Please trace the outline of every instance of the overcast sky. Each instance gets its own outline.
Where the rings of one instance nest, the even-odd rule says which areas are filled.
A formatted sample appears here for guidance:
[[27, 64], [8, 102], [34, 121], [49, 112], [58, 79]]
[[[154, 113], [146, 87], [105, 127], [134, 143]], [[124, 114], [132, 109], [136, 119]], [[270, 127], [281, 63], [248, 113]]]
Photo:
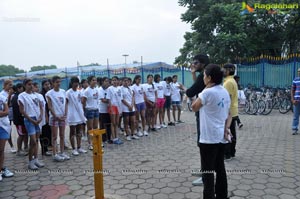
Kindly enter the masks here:
[[172, 64], [184, 42], [183, 36], [186, 31], [190, 31], [190, 25], [180, 21], [180, 16], [186, 9], [178, 5], [177, 0], [0, 0], [0, 64], [11, 64], [23, 69], [30, 69], [31, 66], [38, 65], [49, 65], [54, 64], [60, 67], [67, 67], [76, 66], [77, 61], [82, 65], [94, 63], [106, 64], [106, 60], [109, 59], [110, 64], [115, 64], [124, 63], [124, 59], [123, 54], [128, 54], [127, 63], [134, 61], [140, 61], [142, 55], [144, 62], [161, 61]]

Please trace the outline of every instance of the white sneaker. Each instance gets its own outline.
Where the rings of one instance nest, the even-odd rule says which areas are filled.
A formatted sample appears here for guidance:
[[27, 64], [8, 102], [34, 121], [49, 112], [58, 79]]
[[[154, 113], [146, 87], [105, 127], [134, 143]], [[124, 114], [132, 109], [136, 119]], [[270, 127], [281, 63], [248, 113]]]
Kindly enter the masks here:
[[144, 136], [148, 136], [148, 132], [146, 131], [144, 131], [143, 134]]
[[88, 148], [89, 150], [93, 150], [93, 146], [91, 145], [89, 145]]
[[75, 149], [72, 151], [72, 155], [77, 156], [79, 155], [78, 151]]
[[37, 166], [39, 168], [43, 167], [46, 165], [42, 162], [40, 162], [37, 158], [33, 160], [35, 161], [34, 162], [35, 166]]
[[2, 180], [2, 173], [0, 173], [0, 183]]
[[129, 141], [131, 141], [131, 136], [126, 136], [126, 140]]
[[143, 135], [144, 134], [140, 131], [138, 131], [137, 136], [142, 137]]
[[53, 156], [53, 160], [58, 162], [62, 162], [66, 159], [58, 154], [57, 154]]
[[1, 170], [0, 169], [0, 173], [2, 177], [8, 178], [14, 176], [14, 173], [9, 170], [10, 169], [4, 168]]
[[167, 128], [167, 125], [163, 124], [162, 123], [161, 128]]
[[132, 137], [132, 139], [139, 139], [139, 137], [138, 136], [134, 134]]
[[161, 129], [161, 126], [157, 125], [154, 127], [158, 130]]
[[28, 169], [33, 170], [38, 170], [38, 168], [35, 164], [35, 160], [31, 160], [30, 162], [29, 160]]
[[87, 153], [87, 151], [81, 148], [80, 148], [76, 150], [80, 153]]
[[13, 146], [10, 151], [12, 152], [10, 153], [16, 153], [17, 151]]
[[65, 152], [64, 152], [59, 155], [65, 159], [65, 160], [69, 160], [70, 158], [69, 154], [68, 156]]

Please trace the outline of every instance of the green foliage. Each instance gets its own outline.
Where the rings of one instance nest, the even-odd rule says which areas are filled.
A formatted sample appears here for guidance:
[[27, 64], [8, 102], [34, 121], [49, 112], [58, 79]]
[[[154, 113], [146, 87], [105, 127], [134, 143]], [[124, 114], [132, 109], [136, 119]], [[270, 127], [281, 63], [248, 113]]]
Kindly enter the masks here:
[[[181, 16], [182, 21], [191, 24], [192, 32], [186, 32], [185, 37], [185, 42], [183, 46], [180, 50], [180, 55], [175, 60], [175, 64], [182, 65], [187, 65], [193, 56], [198, 53], [205, 53], [210, 56], [211, 62], [218, 63], [222, 63], [229, 62], [236, 63], [239, 58], [253, 57], [262, 55], [262, 54], [274, 56], [283, 56], [292, 53], [300, 52], [300, 9], [286, 9], [283, 13], [269, 14], [267, 10], [263, 9], [256, 9], [255, 12], [243, 15], [240, 14], [242, 6], [241, 1], [235, 0], [216, 1], [208, 0], [179, 0], [179, 5], [187, 8], [186, 12]], [[247, 1], [248, 5], [253, 5], [256, 1]], [[271, 3], [267, 1], [259, 1], [262, 3]], [[285, 1], [286, 4], [291, 1]]]
[[30, 70], [30, 72], [42, 70], [53, 69], [57, 69], [57, 66], [56, 65], [52, 65], [48, 66], [44, 65], [45, 66], [32, 66]]
[[10, 65], [0, 65], [0, 77], [7, 76], [13, 76], [18, 73], [24, 73], [25, 71], [15, 67], [16, 66]]

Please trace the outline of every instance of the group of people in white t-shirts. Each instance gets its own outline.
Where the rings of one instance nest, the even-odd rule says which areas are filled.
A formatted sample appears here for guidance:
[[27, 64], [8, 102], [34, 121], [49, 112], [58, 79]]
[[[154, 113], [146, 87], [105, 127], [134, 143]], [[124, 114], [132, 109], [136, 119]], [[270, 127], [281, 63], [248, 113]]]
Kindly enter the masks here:
[[[4, 167], [4, 151], [6, 140], [11, 140], [11, 121], [15, 124], [19, 136], [17, 142], [17, 148], [16, 152], [18, 156], [28, 155], [29, 160], [28, 164], [28, 168], [32, 170], [37, 170], [45, 165], [42, 161], [38, 159], [38, 141], [40, 140], [42, 155], [48, 156], [52, 155], [54, 161], [59, 162], [70, 159], [70, 155], [65, 152], [65, 130], [66, 126], [70, 126], [70, 135], [69, 139], [72, 147], [72, 155], [76, 156], [87, 151], [81, 147], [81, 141], [86, 139], [88, 143], [88, 150], [94, 150], [91, 141], [91, 137], [87, 132], [93, 129], [106, 129], [106, 133], [103, 137], [104, 141], [110, 144], [124, 144], [119, 135], [123, 130], [127, 141], [149, 135], [150, 131], [156, 131], [182, 122], [180, 118], [181, 114], [181, 104], [182, 98], [181, 91], [185, 89], [183, 85], [177, 82], [177, 76], [168, 77], [162, 82], [159, 74], [153, 75], [149, 74], [147, 77], [147, 82], [142, 84], [141, 75], [136, 75], [133, 81], [127, 77], [119, 78], [115, 76], [110, 79], [108, 77], [98, 78], [91, 76], [84, 80], [80, 81], [78, 77], [70, 77], [70, 88], [66, 91], [60, 88], [61, 80], [60, 76], [55, 76], [50, 80], [44, 80], [42, 83], [42, 92], [39, 94], [39, 85], [30, 79], [25, 79], [22, 84], [17, 84], [14, 91], [12, 88], [13, 82], [10, 80], [5, 81], [4, 89], [0, 94], [0, 181], [4, 177], [10, 177], [14, 175], [11, 171]], [[13, 112], [15, 116], [11, 120], [9, 115]], [[171, 120], [171, 105], [173, 114], [173, 123]], [[165, 113], [167, 113], [168, 122], [165, 123]], [[52, 154], [49, 150], [48, 147], [52, 147]], [[122, 120], [124, 128], [121, 127]], [[59, 149], [58, 146], [58, 136], [59, 138]], [[12, 148], [12, 142], [9, 142]]]

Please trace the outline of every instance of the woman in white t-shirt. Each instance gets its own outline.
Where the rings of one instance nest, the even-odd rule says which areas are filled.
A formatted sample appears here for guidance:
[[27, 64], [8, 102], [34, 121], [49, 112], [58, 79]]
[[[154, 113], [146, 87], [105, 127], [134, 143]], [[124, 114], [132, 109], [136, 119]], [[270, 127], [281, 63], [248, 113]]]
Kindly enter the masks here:
[[6, 141], [9, 139], [11, 129], [11, 125], [10, 125], [8, 116], [9, 112], [9, 106], [8, 108], [7, 98], [0, 94], [0, 181], [2, 181], [2, 175], [5, 175], [6, 170], [7, 170], [10, 175], [9, 177], [13, 176], [14, 174], [7, 169], [1, 170], [4, 168], [4, 154]]
[[[231, 136], [229, 128], [231, 123], [230, 108], [230, 97], [226, 89], [221, 85], [223, 77], [223, 73], [218, 65], [210, 64], [205, 67], [203, 79], [206, 87], [198, 96], [198, 97], [192, 105], [192, 108], [195, 112], [199, 110], [200, 124], [200, 139], [198, 140], [200, 148], [202, 177], [204, 186], [203, 193], [204, 198], [227, 198], [228, 193], [226, 172], [224, 162], [224, 156], [225, 144], [229, 141]], [[216, 174], [216, 183], [214, 183], [214, 171]]]
[[168, 126], [175, 126], [175, 123], [171, 122], [170, 112], [171, 104], [171, 87], [172, 77], [168, 76], [170, 77], [165, 78], [165, 83], [164, 94], [165, 100], [163, 114], [163, 123], [165, 124], [164, 120], [165, 116], [165, 112], [167, 111], [168, 122]]
[[123, 144], [123, 143], [119, 137], [118, 139], [118, 132], [117, 134], [118, 128], [119, 119], [121, 112], [122, 114], [121, 99], [121, 90], [119, 86], [118, 87], [118, 82], [119, 78], [117, 76], [113, 76], [111, 80], [112, 84], [108, 89], [108, 96], [110, 100], [109, 107], [108, 111], [110, 115], [111, 121], [112, 138], [113, 144]]
[[106, 135], [105, 133], [106, 138], [104, 137], [105, 140], [102, 141], [107, 141], [107, 143], [111, 144], [113, 143], [111, 137], [111, 122], [110, 115], [108, 112], [109, 101], [110, 99], [108, 95], [108, 88], [110, 85], [109, 78], [107, 77], [103, 77], [102, 80], [102, 85], [99, 89], [99, 112], [100, 128], [102, 129], [106, 129]]
[[[135, 110], [134, 93], [129, 86], [129, 81], [127, 77], [124, 77], [123, 80], [123, 86], [121, 87], [121, 91], [122, 97], [121, 95], [122, 107], [123, 115], [124, 127], [126, 134], [126, 138], [129, 142], [132, 139], [139, 139], [139, 137], [134, 133], [135, 131]], [[129, 131], [129, 123], [130, 125], [130, 134]]]
[[[58, 76], [53, 76], [52, 78], [52, 82], [53, 88], [49, 91], [46, 94], [46, 98], [48, 103], [49, 113], [49, 124], [51, 128], [52, 135], [53, 155], [53, 160], [59, 162], [70, 159], [70, 156], [66, 153], [64, 151], [65, 141], [64, 143], [65, 137], [65, 133], [66, 121], [68, 112], [67, 108], [68, 108], [66, 100], [66, 93], [64, 89], [60, 89], [61, 82], [61, 78]], [[60, 145], [60, 153], [58, 153], [57, 140], [58, 133], [59, 134], [60, 141], [59, 139]]]
[[[75, 76], [70, 78], [70, 88], [66, 93], [66, 98], [68, 105], [68, 111], [67, 120], [70, 127], [70, 142], [73, 150], [71, 155], [78, 156], [80, 152], [81, 153], [86, 153], [87, 151], [81, 148], [82, 127], [83, 126], [82, 124], [86, 123], [87, 120], [84, 115], [83, 107], [81, 101], [81, 92], [77, 90], [79, 83], [79, 78]], [[76, 138], [77, 145], [76, 149], [75, 144], [74, 138]]]
[[29, 161], [28, 168], [32, 170], [36, 170], [39, 168], [44, 166], [44, 164], [38, 160], [38, 145], [37, 141], [39, 137], [41, 130], [39, 126], [43, 118], [43, 111], [44, 111], [42, 103], [36, 93], [33, 92], [33, 83], [31, 79], [25, 79], [24, 82], [25, 91], [20, 94], [19, 93], [18, 100], [20, 112], [24, 117], [24, 123], [25, 127], [30, 139], [29, 150]]
[[[177, 82], [177, 75], [173, 75], [173, 82], [169, 85], [171, 85], [171, 96], [173, 115], [174, 122], [175, 124], [179, 123], [183, 123], [184, 122], [180, 120], [182, 106], [181, 101], [181, 96], [180, 92], [181, 90], [185, 90], [184, 86], [181, 83]], [[176, 109], [177, 111], [177, 121], [176, 118]]]
[[146, 104], [146, 120], [149, 127], [149, 130], [156, 131], [156, 128], [154, 127], [155, 123], [156, 101], [157, 103], [157, 89], [153, 83], [153, 75], [149, 74], [147, 77], [147, 84], [146, 82], [143, 86], [144, 92], [145, 90], [144, 96]]
[[157, 125], [156, 126], [157, 129], [164, 128], [168, 127], [164, 124], [163, 123], [163, 115], [164, 105], [166, 100], [164, 94], [165, 89], [166, 85], [166, 83], [165, 81], [161, 81], [160, 82], [161, 78], [159, 74], [155, 74], [157, 75], [154, 75], [154, 84], [157, 89], [157, 97], [156, 106], [155, 119], [155, 123], [157, 124], [157, 115], [159, 120], [159, 125]]
[[[85, 115], [87, 119], [87, 129], [88, 131], [99, 128], [98, 127], [99, 119], [98, 102], [99, 104], [99, 95], [98, 88], [96, 88], [97, 82], [97, 80], [95, 76], [89, 76], [88, 79], [89, 87], [86, 88], [82, 96], [82, 102], [84, 110], [86, 115]], [[88, 148], [89, 150], [93, 150], [93, 147], [91, 141], [91, 137], [88, 133], [87, 138], [88, 136], [88, 144], [89, 144]]]
[[[141, 84], [141, 77], [140, 75], [136, 75], [133, 81], [133, 85], [131, 87], [134, 93], [134, 97], [136, 113], [136, 125], [137, 135], [140, 137], [144, 136], [148, 136], [148, 132], [146, 131], [145, 126], [146, 122], [145, 117], [146, 106], [144, 98], [144, 92], [143, 88]], [[139, 118], [141, 118], [143, 134], [139, 129]]]
[[[86, 88], [89, 86], [88, 83], [87, 79], [82, 79], [80, 83], [80, 85], [78, 89], [80, 91], [81, 95], [82, 97], [83, 95], [83, 94]], [[88, 141], [88, 138], [87, 133], [88, 135], [87, 131], [86, 124], [87, 123], [82, 124], [82, 133], [83, 131], [82, 135], [83, 133], [82, 140], [84, 141]], [[85, 113], [84, 113], [85, 115], [87, 114]]]

